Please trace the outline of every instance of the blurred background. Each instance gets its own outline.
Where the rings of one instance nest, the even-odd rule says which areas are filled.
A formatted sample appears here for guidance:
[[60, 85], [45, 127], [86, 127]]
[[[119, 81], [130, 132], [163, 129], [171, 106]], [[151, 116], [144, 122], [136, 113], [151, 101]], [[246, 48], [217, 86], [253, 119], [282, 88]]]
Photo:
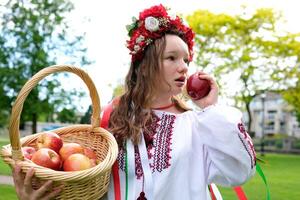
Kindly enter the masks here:
[[[115, 97], [122, 94], [124, 78], [128, 69], [130, 58], [125, 43], [128, 38], [125, 26], [131, 22], [133, 16], [137, 17], [141, 10], [150, 6], [161, 3], [171, 8], [173, 12], [180, 14], [196, 33], [194, 60], [189, 70], [190, 74], [198, 70], [204, 71], [215, 77], [220, 87], [220, 103], [236, 106], [244, 112], [244, 121], [249, 133], [253, 138], [258, 157], [266, 162], [261, 164], [268, 180], [272, 199], [283, 200], [299, 200], [300, 160], [300, 28], [298, 21], [300, 17], [299, 2], [292, 0], [257, 0], [247, 1], [239, 0], [155, 1], [127, 0], [119, 1], [113, 0], [104, 2], [93, 0], [80, 1], [58, 0], [0, 0], [0, 146], [9, 144], [8, 127], [12, 106], [24, 83], [42, 68], [56, 64], [69, 64], [82, 68], [91, 76], [98, 90], [102, 107]], [[60, 73], [49, 76], [40, 82], [31, 92], [24, 104], [20, 122], [20, 131], [22, 136], [53, 129], [71, 124], [81, 123], [89, 123], [92, 110], [87, 88], [79, 78], [71, 74]], [[16, 199], [9, 167], [0, 160], [0, 199]], [[266, 191], [262, 180], [257, 175], [243, 187], [249, 199], [265, 199]], [[220, 187], [224, 199], [237, 199], [232, 189]], [[188, 101], [189, 105], [193, 107], [192, 103]]]

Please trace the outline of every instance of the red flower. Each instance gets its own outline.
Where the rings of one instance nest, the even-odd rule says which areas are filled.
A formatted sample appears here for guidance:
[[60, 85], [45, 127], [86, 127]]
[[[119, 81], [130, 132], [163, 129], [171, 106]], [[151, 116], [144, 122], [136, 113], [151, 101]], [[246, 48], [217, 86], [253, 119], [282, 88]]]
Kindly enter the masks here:
[[[150, 7], [149, 9], [146, 9], [140, 13], [138, 21], [134, 21], [129, 27], [133, 27], [130, 31], [131, 38], [127, 41], [127, 46], [132, 56], [132, 62], [143, 59], [144, 48], [151, 43], [156, 39], [160, 38], [164, 36], [166, 32], [171, 31], [179, 32], [183, 35], [183, 39], [187, 44], [189, 49], [190, 57], [190, 61], [192, 60], [193, 52], [193, 47], [194, 43], [193, 41], [195, 34], [190, 28], [183, 24], [181, 18], [177, 16], [175, 19], [170, 17], [165, 7], [161, 4], [159, 5]], [[145, 21], [147, 18], [147, 29], [145, 26]], [[153, 17], [151, 18], [147, 17]]]
[[146, 17], [152, 16], [153, 17], [164, 17], [168, 16], [168, 14], [165, 8], [162, 4], [154, 6], [153, 6], [148, 9], [147, 9], [140, 13], [139, 17], [139, 21], [140, 20], [144, 21]]

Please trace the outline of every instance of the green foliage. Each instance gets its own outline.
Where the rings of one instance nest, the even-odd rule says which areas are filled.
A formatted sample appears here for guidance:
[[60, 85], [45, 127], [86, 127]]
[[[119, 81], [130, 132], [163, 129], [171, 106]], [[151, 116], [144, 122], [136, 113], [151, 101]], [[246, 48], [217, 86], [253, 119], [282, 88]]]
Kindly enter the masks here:
[[80, 124], [90, 124], [91, 122], [92, 108], [92, 106], [89, 106], [88, 109], [82, 118], [81, 117]]
[[117, 85], [113, 90], [113, 98], [120, 96], [124, 93], [124, 86], [121, 84]]
[[[277, 22], [281, 21], [281, 16], [271, 9], [258, 9], [255, 13], [249, 14], [245, 10], [240, 14], [232, 16], [225, 14], [215, 14], [205, 10], [199, 10], [188, 16], [187, 19], [192, 28], [196, 33], [196, 63], [200, 69], [215, 76], [220, 87], [223, 95], [234, 98], [237, 105], [246, 108], [249, 116], [249, 122], [248, 127], [251, 127], [250, 103], [254, 97], [267, 90], [278, 91], [284, 90], [290, 87], [294, 87], [299, 71], [299, 67], [295, 67], [299, 63], [300, 53], [299, 49], [300, 47], [299, 34], [283, 33], [277, 30]], [[229, 85], [229, 80], [233, 80], [235, 77], [237, 82], [234, 88]]]
[[[73, 10], [73, 4], [67, 0], [42, 0], [22, 1], [12, 0], [2, 7], [1, 17], [0, 50], [0, 71], [1, 75], [0, 86], [0, 94], [1, 104], [0, 102], [1, 117], [0, 124], [3, 125], [7, 123], [8, 116], [10, 112], [12, 104], [21, 88], [29, 78], [45, 67], [55, 64], [58, 58], [62, 57], [66, 59], [68, 63], [72, 64], [80, 62], [81, 66], [89, 63], [85, 55], [86, 49], [82, 47], [83, 36], [77, 36], [68, 34], [68, 26], [66, 23], [66, 15]], [[42, 114], [45, 118], [51, 120], [54, 113], [60, 108], [72, 102], [72, 97], [77, 94], [62, 90], [62, 87], [58, 80], [52, 77], [44, 80], [37, 86], [34, 89], [27, 98], [25, 102], [21, 118], [21, 124], [26, 121], [33, 121], [33, 126]]]
[[63, 108], [62, 111], [58, 112], [57, 119], [59, 121], [63, 123], [76, 123], [78, 122], [75, 110], [75, 108], [71, 109]]
[[293, 110], [297, 118], [297, 120], [300, 124], [300, 83], [299, 78], [298, 80], [295, 87], [292, 87], [287, 90], [282, 91], [282, 95], [285, 100], [291, 105], [293, 106]]

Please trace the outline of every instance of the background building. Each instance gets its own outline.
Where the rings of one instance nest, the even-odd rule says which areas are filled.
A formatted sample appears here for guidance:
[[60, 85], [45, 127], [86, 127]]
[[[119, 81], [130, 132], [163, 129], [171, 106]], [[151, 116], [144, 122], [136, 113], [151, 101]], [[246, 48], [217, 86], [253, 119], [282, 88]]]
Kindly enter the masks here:
[[297, 121], [296, 117], [293, 113], [293, 109], [282, 99], [281, 95], [271, 92], [267, 92], [263, 95], [257, 96], [254, 100], [250, 105], [252, 116], [252, 121], [251, 130], [255, 132], [255, 137], [262, 137], [262, 134], [266, 135], [283, 134], [300, 138], [300, 125]]

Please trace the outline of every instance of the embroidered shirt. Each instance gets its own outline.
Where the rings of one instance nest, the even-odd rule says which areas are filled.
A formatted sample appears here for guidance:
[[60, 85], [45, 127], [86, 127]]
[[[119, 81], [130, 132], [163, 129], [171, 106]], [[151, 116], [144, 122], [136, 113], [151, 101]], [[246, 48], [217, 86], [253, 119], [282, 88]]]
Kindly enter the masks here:
[[[147, 134], [144, 135], [153, 182], [153, 196], [155, 200], [180, 200], [184, 199], [195, 200], [203, 200], [210, 199], [207, 184], [214, 183], [225, 186], [229, 186], [240, 185], [247, 181], [255, 172], [255, 163], [256, 159], [253, 144], [243, 125], [241, 112], [235, 108], [231, 107], [217, 105], [209, 108], [204, 111], [189, 111], [179, 114], [175, 114], [167, 112], [154, 110], [155, 117], [153, 123], [148, 126]], [[134, 195], [136, 200], [143, 189], [144, 179], [140, 150], [134, 146], [135, 170], [135, 177], [128, 178], [135, 181], [135, 188]], [[122, 198], [125, 199], [125, 186], [126, 182], [125, 167], [125, 158], [126, 150], [120, 150], [118, 159]], [[113, 179], [111, 179], [108, 195], [108, 199], [114, 199]]]

